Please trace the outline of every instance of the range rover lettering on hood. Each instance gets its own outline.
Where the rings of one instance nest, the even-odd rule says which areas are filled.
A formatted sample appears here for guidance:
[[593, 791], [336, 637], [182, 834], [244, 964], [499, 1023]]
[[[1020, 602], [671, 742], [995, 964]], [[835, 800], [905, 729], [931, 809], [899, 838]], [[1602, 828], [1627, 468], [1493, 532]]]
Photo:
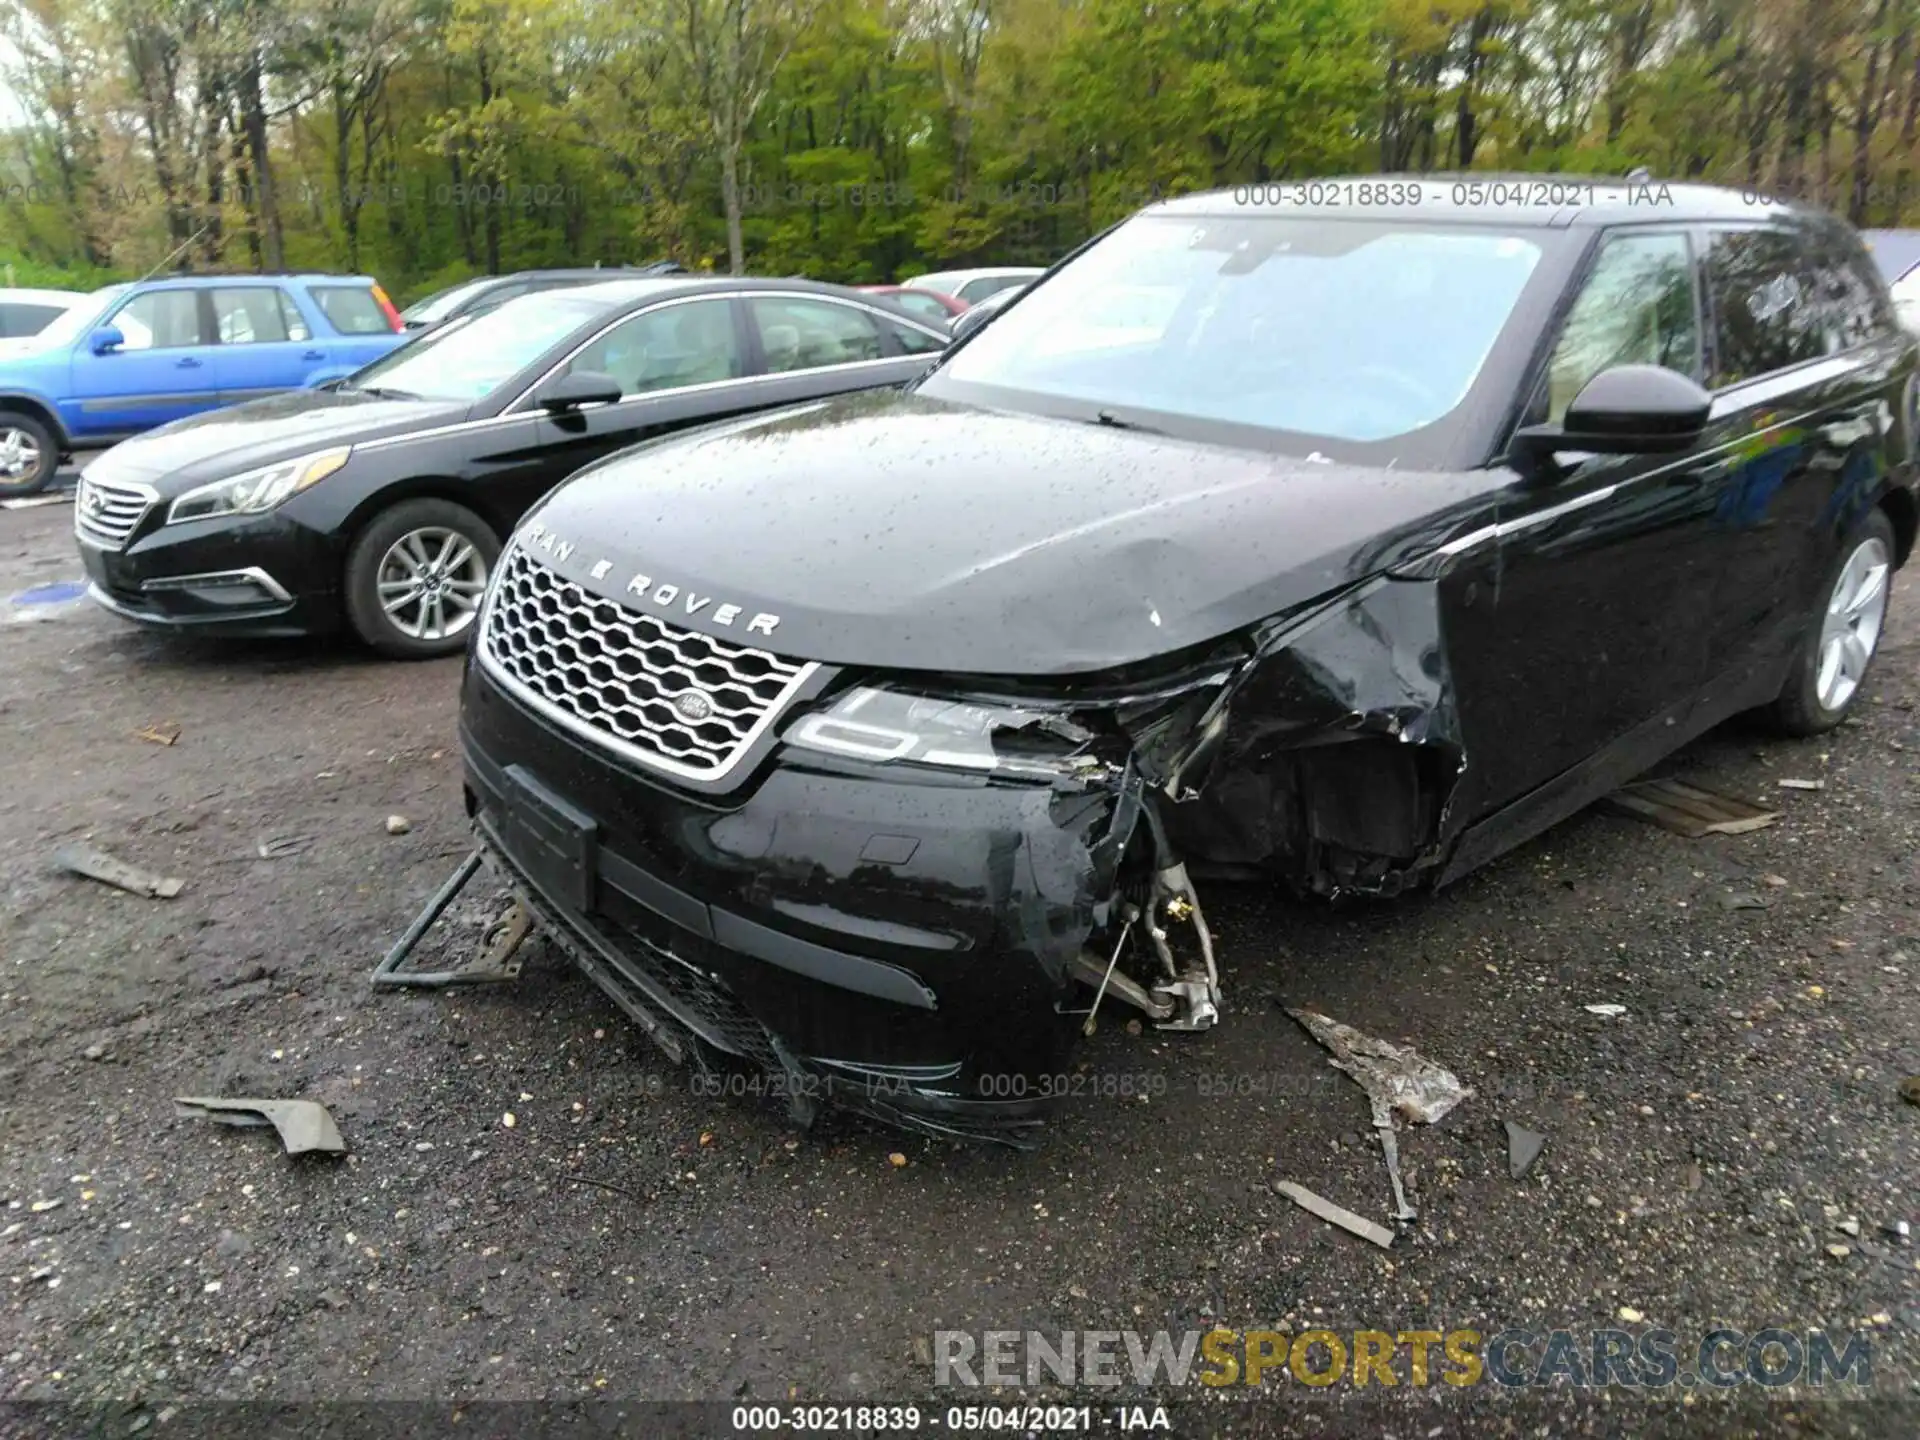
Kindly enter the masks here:
[[[625, 584], [625, 595], [671, 615], [699, 616], [718, 626], [734, 627], [746, 612], [741, 605], [723, 601], [667, 581], [658, 581], [649, 573], [635, 572]], [[526, 526], [520, 534], [521, 545], [550, 555], [562, 565], [571, 561], [577, 546], [537, 521]], [[780, 616], [759, 611], [746, 621], [744, 631], [770, 637], [778, 626]], [[601, 557], [587, 571], [593, 582], [604, 582], [613, 569], [613, 561]]]

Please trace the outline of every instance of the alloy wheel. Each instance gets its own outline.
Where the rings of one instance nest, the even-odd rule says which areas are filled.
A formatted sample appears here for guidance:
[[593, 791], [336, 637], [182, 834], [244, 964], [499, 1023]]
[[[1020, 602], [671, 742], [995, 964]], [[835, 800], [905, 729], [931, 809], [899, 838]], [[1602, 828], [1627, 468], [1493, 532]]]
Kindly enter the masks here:
[[473, 623], [487, 583], [487, 562], [476, 546], [457, 530], [436, 526], [407, 531], [388, 548], [375, 575], [379, 601], [390, 623], [403, 634], [417, 641], [443, 640], [458, 635]]
[[0, 431], [0, 478], [9, 481], [23, 480], [35, 474], [41, 462], [41, 449], [36, 439], [29, 431], [16, 427], [8, 427]]
[[1822, 619], [1815, 686], [1819, 704], [1829, 713], [1842, 709], [1857, 691], [1880, 637], [1888, 601], [1891, 566], [1888, 548], [1878, 536], [1871, 536], [1860, 543], [1841, 568]]

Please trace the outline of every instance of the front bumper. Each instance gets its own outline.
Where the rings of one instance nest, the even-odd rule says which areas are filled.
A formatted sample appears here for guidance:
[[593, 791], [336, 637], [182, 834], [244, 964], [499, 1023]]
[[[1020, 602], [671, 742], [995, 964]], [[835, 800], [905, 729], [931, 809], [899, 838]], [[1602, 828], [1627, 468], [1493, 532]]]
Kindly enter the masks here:
[[342, 613], [337, 583], [341, 558], [332, 538], [275, 513], [252, 517], [225, 517], [175, 526], [141, 527], [123, 549], [106, 548], [80, 534], [76, 542], [90, 581], [90, 598], [116, 615], [146, 625], [183, 631], [260, 636], [286, 636], [331, 633], [339, 628]]
[[867, 767], [820, 770], [777, 752], [727, 796], [695, 796], [534, 715], [470, 663], [464, 684], [461, 726], [467, 807], [484, 846], [583, 968], [677, 1056], [718, 1051], [764, 1069], [801, 1116], [823, 1101], [938, 1133], [1001, 1137], [1038, 1119], [1080, 1033], [1068, 963], [1105, 922], [1116, 868], [1116, 797], [926, 774], [903, 778]]

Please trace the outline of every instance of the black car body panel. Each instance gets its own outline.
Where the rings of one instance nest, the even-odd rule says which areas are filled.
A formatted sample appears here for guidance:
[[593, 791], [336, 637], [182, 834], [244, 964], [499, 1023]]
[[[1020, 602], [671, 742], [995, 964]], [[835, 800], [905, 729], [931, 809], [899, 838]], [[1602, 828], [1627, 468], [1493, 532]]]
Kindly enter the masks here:
[[[477, 399], [401, 398], [340, 385], [270, 397], [165, 425], [103, 453], [84, 472], [76, 515], [79, 549], [100, 604], [140, 623], [208, 632], [260, 635], [326, 634], [342, 628], [342, 569], [352, 540], [373, 517], [410, 498], [438, 498], [472, 509], [500, 536], [550, 488], [583, 466], [649, 440], [752, 412], [862, 389], [911, 382], [930, 363], [945, 335], [874, 297], [810, 282], [659, 277], [572, 289], [525, 303], [574, 309], [580, 321]], [[636, 393], [616, 402], [554, 412], [537, 403], [536, 387], [600, 337], [630, 320], [691, 300], [722, 300], [732, 308], [745, 374], [727, 380]], [[887, 349], [875, 360], [769, 373], [744, 308], [757, 295], [824, 299], [875, 318]], [[188, 491], [244, 473], [346, 445], [352, 452], [344, 467], [265, 513], [168, 523], [168, 506]], [[460, 344], [473, 319], [427, 329], [415, 344]], [[889, 327], [901, 327], [928, 348], [906, 354]], [[214, 588], [178, 584], [179, 580], [220, 575]], [[92, 522], [89, 508], [104, 501], [106, 527]]]
[[[694, 629], [706, 629], [696, 599], [719, 593], [753, 611], [777, 614], [780, 653], [815, 660], [957, 674], [1070, 675], [1132, 664], [1216, 638], [1424, 553], [1490, 514], [1499, 482], [1489, 471], [1397, 477], [1049, 418], [998, 413], [912, 395], [877, 392], [774, 415], [650, 452], [645, 500], [631, 501], [631, 477], [617, 466], [582, 475], [540, 509], [539, 524], [571, 549], [555, 568], [595, 592], [620, 600], [636, 573], [671, 582], [680, 592], [663, 612]], [[716, 515], [727, 514], [725, 550], [710, 545]], [[912, 546], [885, 543], [904, 524], [915, 530]], [[586, 573], [602, 559], [613, 565], [598, 583]]]
[[[729, 1055], [774, 1072], [788, 1098], [827, 1099], [936, 1132], [1015, 1136], [1045, 1108], [1088, 1007], [1126, 1003], [1166, 1029], [1201, 1029], [1218, 1019], [1219, 975], [1193, 878], [1257, 877], [1332, 898], [1442, 885], [1570, 814], [1722, 720], [1784, 696], [1852, 559], [1903, 564], [1914, 545], [1916, 358], [1851, 232], [1812, 212], [1742, 206], [1723, 192], [1684, 189], [1659, 206], [1628, 199], [1492, 219], [1472, 206], [1319, 217], [1385, 234], [1404, 221], [1472, 260], [1535, 244], [1541, 255], [1484, 358], [1450, 382], [1454, 408], [1434, 416], [1420, 387], [1387, 377], [1413, 424], [1396, 433], [1360, 404], [1348, 431], [1322, 437], [1249, 425], [1233, 394], [1207, 390], [1186, 412], [1140, 383], [1110, 403], [1089, 384], [1041, 393], [969, 379], [968, 353], [1036, 324], [1073, 257], [963, 341], [910, 393], [851, 397], [729, 423], [597, 465], [550, 495], [517, 526], [470, 654], [461, 709], [468, 805], [484, 849], [575, 950], [584, 968], [678, 1055]], [[1582, 410], [1597, 363], [1557, 393], [1577, 316], [1642, 304], [1661, 359], [1629, 359], [1685, 402], [1669, 435], [1643, 413]], [[1218, 262], [1227, 277], [1255, 268], [1244, 227], [1207, 250], [1208, 226], [1252, 224], [1220, 195], [1146, 211], [1184, 228], [1121, 275]], [[1338, 264], [1356, 247], [1319, 232], [1280, 252]], [[1802, 345], [1791, 365], [1743, 368], [1739, 345]], [[1127, 330], [1084, 363], [1123, 367], [1149, 345]], [[1609, 299], [1606, 267], [1632, 262], [1641, 290]], [[1737, 258], [1785, 239], [1783, 269]]]

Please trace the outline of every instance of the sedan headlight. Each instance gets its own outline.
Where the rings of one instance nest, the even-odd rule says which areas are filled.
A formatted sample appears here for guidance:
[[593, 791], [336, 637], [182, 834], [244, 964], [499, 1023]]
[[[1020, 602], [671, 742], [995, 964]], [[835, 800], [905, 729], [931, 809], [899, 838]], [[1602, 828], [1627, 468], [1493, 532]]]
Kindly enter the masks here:
[[997, 702], [931, 696], [880, 687], [858, 687], [843, 694], [830, 707], [801, 717], [783, 736], [788, 745], [871, 763], [915, 764], [1016, 778], [1047, 779], [1099, 771], [1108, 763], [1091, 751], [1097, 734], [1064, 712]]
[[274, 464], [195, 488], [173, 501], [168, 514], [168, 524], [227, 515], [262, 514], [343, 467], [350, 455], [352, 447], [342, 447]]

